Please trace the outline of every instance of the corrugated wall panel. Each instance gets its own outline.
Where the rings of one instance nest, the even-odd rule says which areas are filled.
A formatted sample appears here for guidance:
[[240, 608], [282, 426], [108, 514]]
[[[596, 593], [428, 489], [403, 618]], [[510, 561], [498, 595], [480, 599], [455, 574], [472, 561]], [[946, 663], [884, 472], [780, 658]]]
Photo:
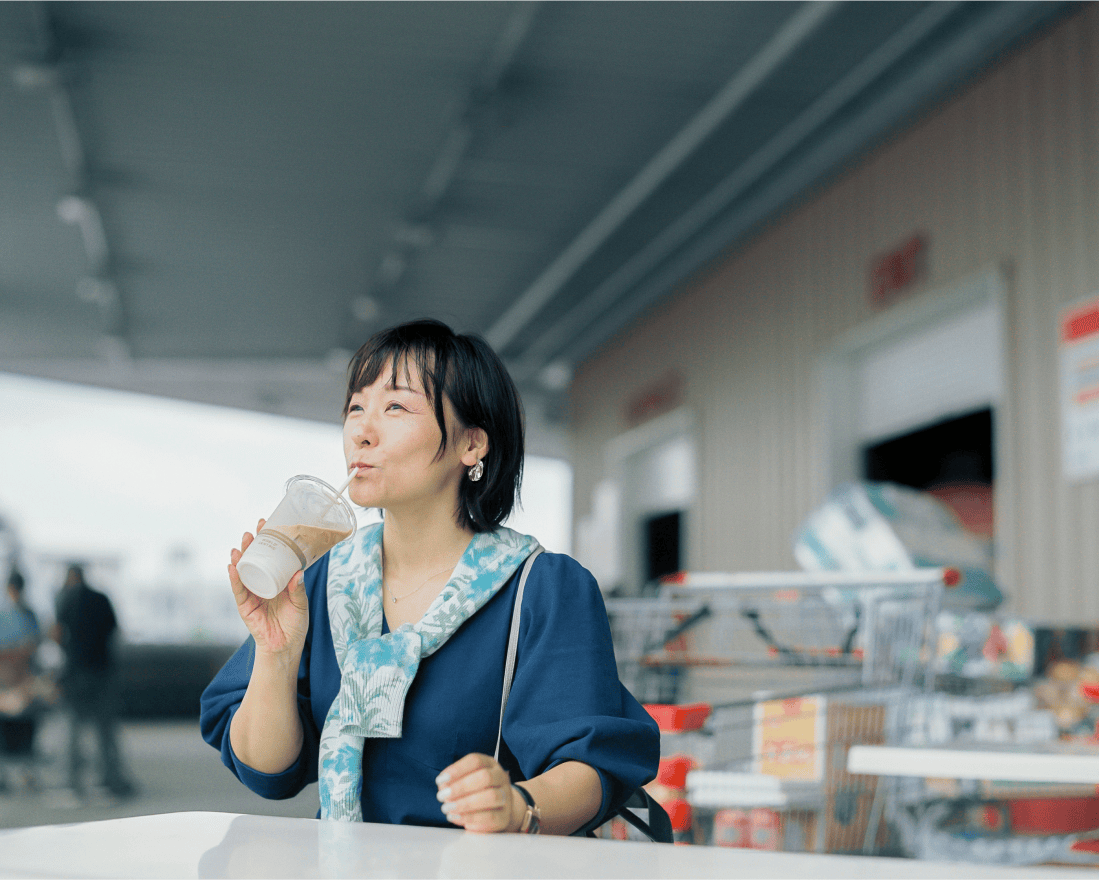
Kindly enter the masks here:
[[1099, 620], [1099, 479], [1070, 485], [1061, 478], [1059, 418], [1057, 318], [1062, 307], [1099, 291], [1099, 7], [1087, 6], [876, 151], [834, 184], [685, 285], [674, 297], [579, 368], [572, 392], [577, 521], [588, 511], [608, 441], [624, 431], [625, 404], [670, 367], [686, 378], [687, 404], [697, 416], [700, 488], [695, 520], [696, 569], [752, 570], [793, 568], [790, 534], [825, 494], [824, 424], [816, 371], [820, 360], [839, 337], [876, 316], [865, 293], [867, 262], [918, 230], [930, 237], [928, 277], [914, 297], [948, 287], [961, 278], [999, 266], [1006, 280], [1007, 396], [996, 416], [1001, 424], [997, 484], [998, 535], [1001, 545], [1001, 577], [1012, 610], [1048, 621]]

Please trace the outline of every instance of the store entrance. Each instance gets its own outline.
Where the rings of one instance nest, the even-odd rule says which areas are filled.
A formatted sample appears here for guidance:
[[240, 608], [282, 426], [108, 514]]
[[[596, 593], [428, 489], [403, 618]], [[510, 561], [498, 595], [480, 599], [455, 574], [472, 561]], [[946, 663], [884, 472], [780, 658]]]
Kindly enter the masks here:
[[893, 482], [930, 493], [953, 509], [967, 530], [983, 538], [992, 539], [994, 531], [993, 490], [995, 470], [993, 448], [994, 414], [992, 408], [985, 408], [923, 427], [901, 436], [862, 447], [863, 475], [867, 480]]
[[682, 570], [680, 548], [682, 511], [674, 511], [648, 517], [644, 524], [645, 533], [646, 583], [650, 583], [663, 576]]

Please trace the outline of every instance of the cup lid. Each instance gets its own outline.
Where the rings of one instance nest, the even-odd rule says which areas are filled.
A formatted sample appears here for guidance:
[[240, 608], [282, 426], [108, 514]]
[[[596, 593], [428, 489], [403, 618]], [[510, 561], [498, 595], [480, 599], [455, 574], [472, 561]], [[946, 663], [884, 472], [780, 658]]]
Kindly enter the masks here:
[[302, 474], [291, 477], [286, 484], [287, 491], [293, 484], [301, 482], [308, 482], [315, 485], [334, 502], [332, 506], [333, 510], [340, 509], [344, 514], [351, 530], [349, 537], [353, 536], [357, 529], [357, 517], [351, 504], [347, 499], [337, 492], [337, 490], [325, 481], [315, 476]]

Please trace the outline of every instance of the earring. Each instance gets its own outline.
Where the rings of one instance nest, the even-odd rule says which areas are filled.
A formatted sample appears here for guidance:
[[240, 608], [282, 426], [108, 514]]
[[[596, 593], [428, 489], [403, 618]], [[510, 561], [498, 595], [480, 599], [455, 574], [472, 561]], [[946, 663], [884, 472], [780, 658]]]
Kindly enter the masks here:
[[484, 471], [483, 460], [479, 460], [471, 467], [470, 467], [467, 473], [469, 478], [472, 482], [477, 482], [482, 478]]

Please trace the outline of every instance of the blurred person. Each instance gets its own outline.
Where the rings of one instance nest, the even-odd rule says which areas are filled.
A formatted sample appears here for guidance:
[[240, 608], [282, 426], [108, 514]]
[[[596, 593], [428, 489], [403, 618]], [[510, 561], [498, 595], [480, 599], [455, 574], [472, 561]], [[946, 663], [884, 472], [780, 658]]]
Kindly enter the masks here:
[[36, 790], [38, 781], [34, 771], [34, 747], [40, 691], [37, 686], [35, 658], [42, 638], [38, 617], [25, 600], [25, 578], [14, 565], [8, 577], [6, 587], [8, 603], [0, 615], [3, 619], [0, 625], [0, 757], [4, 763], [0, 767], [0, 791], [9, 788], [9, 777], [4, 771], [9, 766], [20, 769], [25, 787]]
[[344, 450], [347, 466], [356, 473], [347, 490], [353, 503], [383, 511], [383, 521], [358, 530], [267, 601], [246, 589], [235, 567], [254, 537], [249, 532], [230, 554], [229, 577], [239, 614], [252, 634], [202, 695], [201, 732], [243, 784], [268, 799], [290, 797], [318, 781], [321, 819], [459, 827], [475, 832], [585, 833], [606, 821], [635, 789], [654, 778], [660, 753], [657, 724], [619, 682], [605, 607], [596, 580], [571, 557], [546, 552], [534, 559], [522, 599], [516, 668], [501, 731], [501, 697], [511, 620], [521, 568], [539, 546], [535, 539], [502, 527], [518, 496], [524, 453], [522, 410], [518, 393], [501, 360], [480, 337], [456, 334], [441, 322], [420, 321], [383, 331], [364, 343], [351, 361], [344, 405]]
[[57, 597], [56, 620], [52, 635], [64, 652], [65, 660], [60, 680], [62, 694], [70, 716], [69, 763], [69, 787], [78, 798], [85, 797], [83, 749], [81, 739], [85, 726], [92, 725], [97, 735], [103, 786], [117, 797], [129, 797], [136, 791], [124, 772], [118, 738], [119, 689], [113, 648], [118, 626], [113, 606], [107, 596], [87, 585], [81, 565], [69, 565], [64, 583]]

